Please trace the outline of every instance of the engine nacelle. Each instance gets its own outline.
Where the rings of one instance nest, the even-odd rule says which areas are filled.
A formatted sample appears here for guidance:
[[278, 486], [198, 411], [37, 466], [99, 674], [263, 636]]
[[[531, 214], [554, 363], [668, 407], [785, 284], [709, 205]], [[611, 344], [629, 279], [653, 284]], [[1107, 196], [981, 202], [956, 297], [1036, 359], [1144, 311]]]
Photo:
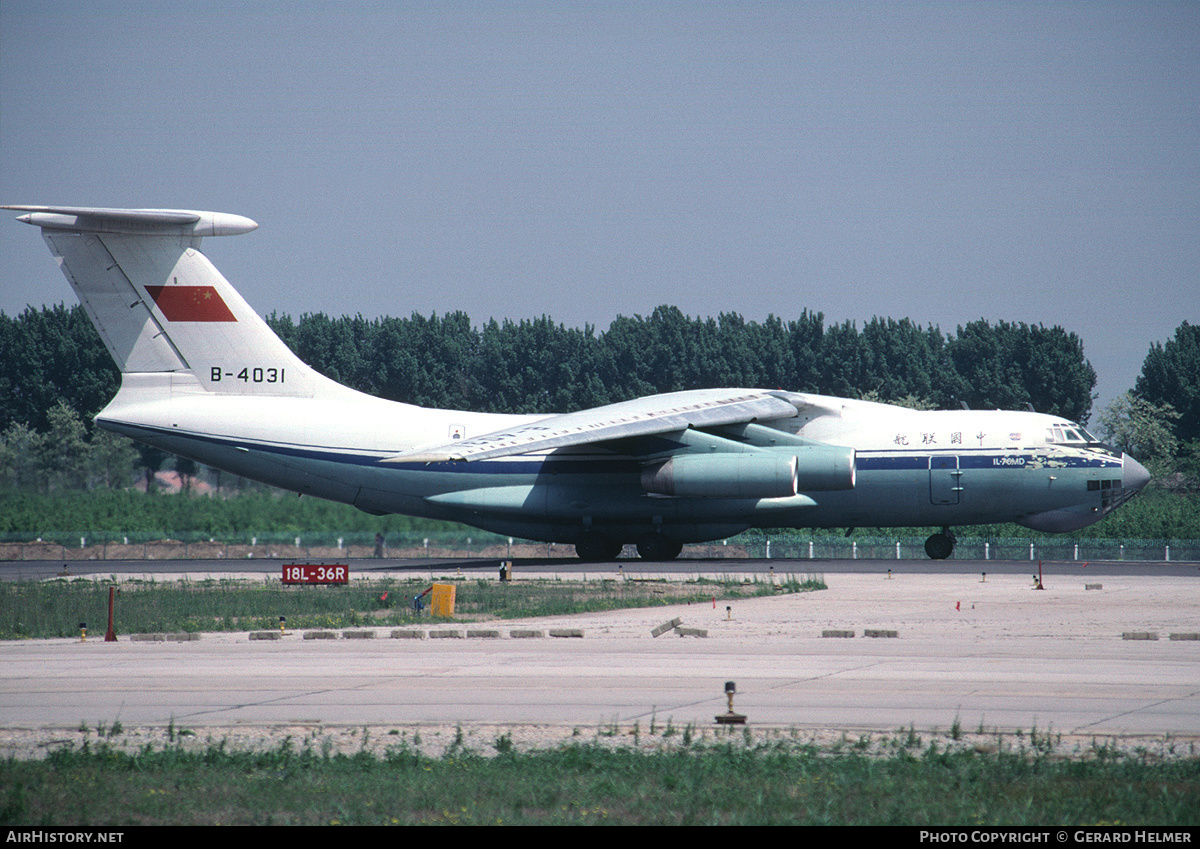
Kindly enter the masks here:
[[840, 446], [814, 445], [795, 448], [798, 465], [797, 487], [799, 492], [841, 491], [854, 489], [856, 481], [856, 449]]
[[644, 470], [640, 479], [643, 489], [652, 493], [685, 497], [757, 498], [785, 498], [794, 496], [799, 492], [853, 489], [856, 471], [854, 449], [829, 446], [799, 446], [783, 450], [724, 453], [682, 454], [671, 458], [661, 465]]

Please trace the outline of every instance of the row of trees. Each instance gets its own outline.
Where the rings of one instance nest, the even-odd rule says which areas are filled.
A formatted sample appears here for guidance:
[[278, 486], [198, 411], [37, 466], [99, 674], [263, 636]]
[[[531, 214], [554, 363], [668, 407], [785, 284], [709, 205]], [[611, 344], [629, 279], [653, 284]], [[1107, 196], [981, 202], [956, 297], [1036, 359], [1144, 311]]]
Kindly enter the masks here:
[[[618, 317], [605, 332], [562, 326], [547, 318], [489, 323], [477, 329], [465, 313], [380, 319], [270, 316], [267, 321], [298, 355], [324, 374], [367, 393], [426, 406], [515, 413], [566, 412], [654, 393], [713, 386], [772, 387], [849, 397], [872, 396], [888, 402], [916, 398], [936, 407], [1021, 408], [1028, 406], [1083, 422], [1090, 412], [1096, 375], [1084, 356], [1081, 339], [1059, 327], [976, 321], [950, 335], [903, 320], [873, 318], [860, 328], [850, 322], [827, 326], [821, 313], [806, 312], [789, 321], [774, 317], [758, 324], [732, 312], [706, 319], [688, 317], [675, 307], [662, 306], [648, 316]], [[120, 377], [81, 307], [56, 307], [0, 319], [0, 432], [16, 421], [45, 432], [49, 412], [60, 399], [87, 420], [115, 393]]]
[[138, 453], [130, 440], [98, 429], [89, 435], [86, 423], [64, 400], [60, 399], [47, 411], [47, 427], [41, 432], [22, 422], [12, 422], [0, 435], [0, 486], [21, 490], [45, 491], [105, 488], [123, 488], [129, 485], [137, 465]]
[[1100, 429], [1112, 443], [1143, 461], [1165, 486], [1178, 490], [1200, 491], [1200, 327], [1184, 321], [1177, 329], [1174, 337], [1166, 342], [1152, 345], [1133, 390], [1118, 398], [1100, 412]]
[[444, 316], [368, 319], [307, 314], [297, 321], [273, 315], [267, 320], [289, 346], [321, 372], [367, 393], [423, 405], [511, 413], [566, 412], [656, 393], [703, 387], [732, 386], [779, 388], [846, 397], [872, 396], [885, 401], [919, 399], [934, 407], [1033, 408], [1081, 421], [1089, 417], [1096, 377], [1077, 336], [1058, 327], [977, 321], [948, 336], [935, 327], [921, 327], [907, 320], [873, 318], [860, 328], [851, 322], [827, 326], [822, 314], [805, 311], [793, 321], [772, 317], [759, 324], [732, 312], [706, 319], [687, 317], [677, 308], [663, 305], [646, 317], [618, 317], [605, 332], [565, 327], [547, 318], [489, 323], [477, 329], [461, 311]]
[[12, 318], [0, 312], [0, 432], [6, 431], [13, 423], [21, 423], [42, 434], [50, 428], [50, 413], [60, 401], [88, 422], [116, 394], [121, 376], [82, 306], [58, 306], [40, 309], [28, 308], [20, 315]]

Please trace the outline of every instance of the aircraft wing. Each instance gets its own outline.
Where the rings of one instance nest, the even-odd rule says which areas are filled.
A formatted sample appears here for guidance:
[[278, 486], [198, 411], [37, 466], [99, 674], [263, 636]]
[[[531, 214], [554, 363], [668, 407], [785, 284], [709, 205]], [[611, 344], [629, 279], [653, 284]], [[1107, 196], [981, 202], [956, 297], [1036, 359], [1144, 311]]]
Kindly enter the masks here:
[[403, 453], [387, 458], [384, 462], [424, 462], [473, 461], [632, 437], [666, 433], [688, 429], [794, 418], [802, 408], [815, 406], [808, 397], [791, 392], [742, 389], [703, 389], [656, 395], [571, 413], [553, 416], [491, 433]]

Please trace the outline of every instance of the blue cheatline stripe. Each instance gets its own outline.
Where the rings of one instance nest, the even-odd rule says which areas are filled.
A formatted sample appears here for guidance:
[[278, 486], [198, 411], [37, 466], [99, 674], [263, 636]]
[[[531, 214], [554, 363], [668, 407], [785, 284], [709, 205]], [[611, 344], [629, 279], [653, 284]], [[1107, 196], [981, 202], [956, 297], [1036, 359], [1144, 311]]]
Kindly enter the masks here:
[[1056, 456], [1048, 458], [1028, 453], [962, 453], [950, 451], [936, 453], [901, 453], [875, 454], [861, 451], [856, 454], [858, 471], [927, 470], [933, 457], [958, 457], [958, 468], [963, 469], [1025, 469], [1035, 465], [1039, 468], [1121, 468], [1122, 464], [1120, 458], [1109, 455], [1081, 456]]

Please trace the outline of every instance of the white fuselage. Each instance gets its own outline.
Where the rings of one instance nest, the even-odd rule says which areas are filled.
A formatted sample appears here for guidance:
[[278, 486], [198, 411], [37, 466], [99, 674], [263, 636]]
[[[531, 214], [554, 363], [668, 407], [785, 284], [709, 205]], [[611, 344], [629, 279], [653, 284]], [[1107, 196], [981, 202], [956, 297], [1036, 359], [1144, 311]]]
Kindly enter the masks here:
[[136, 392], [119, 394], [97, 419], [105, 427], [227, 471], [303, 493], [353, 504], [368, 511], [450, 519], [526, 538], [572, 543], [588, 532], [632, 539], [652, 531], [685, 541], [712, 540], [749, 527], [940, 526], [1017, 522], [1048, 531], [1072, 530], [1094, 522], [1123, 499], [1126, 457], [1096, 443], [1055, 443], [1047, 439], [1061, 419], [1034, 413], [994, 411], [918, 411], [870, 402], [825, 398], [825, 408], [839, 411], [775, 422], [775, 429], [820, 443], [854, 448], [857, 472], [853, 488], [778, 498], [666, 497], [644, 490], [639, 481], [644, 459], [600, 446], [567, 448], [478, 461], [385, 462], [396, 455], [455, 438], [490, 432], [540, 419], [422, 408], [349, 392], [335, 399], [215, 395], [175, 377], [173, 390], [148, 401], [144, 377], [132, 376]]

